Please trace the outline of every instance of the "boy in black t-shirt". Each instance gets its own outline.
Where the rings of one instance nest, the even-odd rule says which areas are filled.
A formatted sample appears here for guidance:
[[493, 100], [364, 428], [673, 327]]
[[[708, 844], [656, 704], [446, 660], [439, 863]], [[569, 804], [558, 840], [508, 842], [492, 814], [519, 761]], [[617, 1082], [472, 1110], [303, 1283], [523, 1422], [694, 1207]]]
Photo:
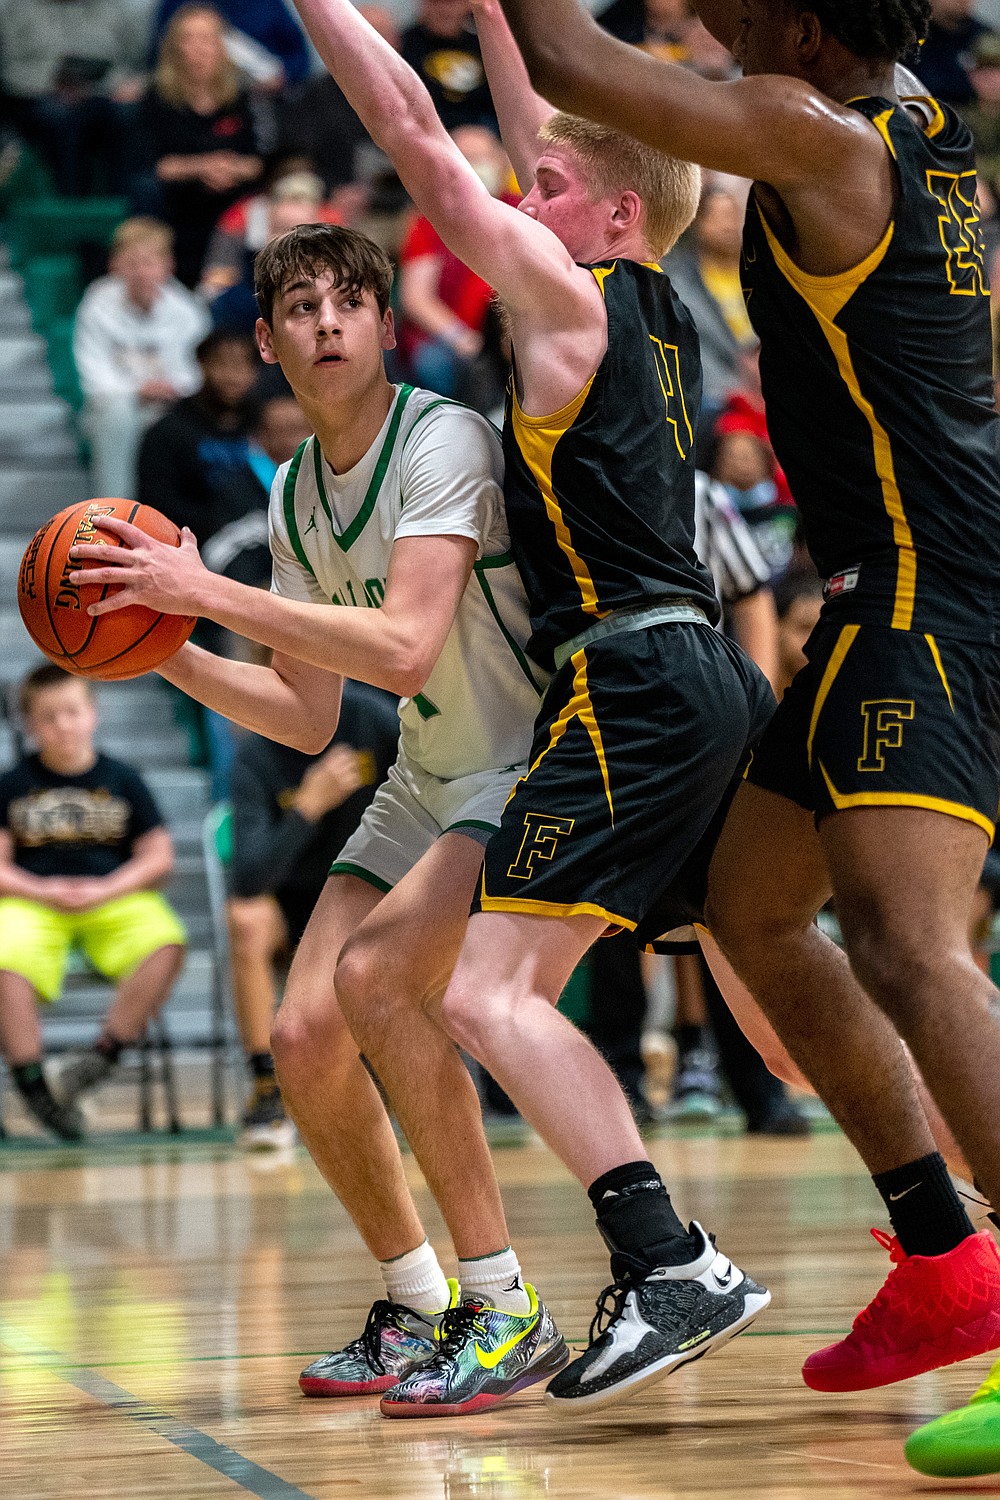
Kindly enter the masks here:
[[[169, 874], [173, 861], [172, 842], [149, 790], [136, 770], [95, 751], [96, 711], [87, 683], [49, 664], [30, 673], [21, 688], [21, 712], [38, 748], [0, 777], [0, 1048], [27, 1108], [41, 1124], [66, 1140], [83, 1136], [83, 1120], [74, 1100], [108, 1078], [123, 1048], [137, 1041], [166, 1001], [184, 960], [185, 934], [178, 917], [155, 888]], [[81, 948], [94, 968], [118, 985], [95, 1046], [63, 1071], [59, 1100], [50, 1090], [42, 1069], [42, 1038], [36, 1003], [56, 1001], [72, 948]]]

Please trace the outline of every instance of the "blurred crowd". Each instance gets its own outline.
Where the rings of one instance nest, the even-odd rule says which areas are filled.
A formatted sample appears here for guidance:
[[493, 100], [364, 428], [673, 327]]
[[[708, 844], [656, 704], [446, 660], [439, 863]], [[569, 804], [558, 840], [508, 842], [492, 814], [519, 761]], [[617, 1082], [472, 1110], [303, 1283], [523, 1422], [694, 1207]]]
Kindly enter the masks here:
[[[271, 238], [296, 225], [319, 220], [362, 228], [388, 250], [399, 268], [392, 300], [399, 334], [389, 374], [462, 401], [499, 421], [510, 366], [503, 327], [490, 288], [459, 261], [408, 203], [396, 176], [317, 59], [285, 0], [0, 0], [0, 164], [28, 151], [59, 197], [120, 199], [123, 217], [76, 313], [73, 343], [93, 493], [140, 499], [194, 530], [210, 568], [262, 587], [268, 586], [267, 503], [274, 476], [309, 433], [281, 372], [262, 367], [254, 346], [253, 257]], [[757, 367], [757, 344], [740, 287], [740, 247], [749, 183], [706, 173], [697, 221], [663, 264], [701, 336], [706, 388], [699, 426], [698, 549], [717, 580], [727, 628], [762, 666], [779, 696], [803, 661], [803, 647], [822, 604], [819, 582], [799, 547], [796, 505], [770, 447]], [[226, 724], [208, 715], [198, 724], [216, 798], [233, 802], [237, 840], [229, 915], [240, 1027], [256, 1081], [258, 1115], [283, 1123], [266, 1075], [266, 1022], [273, 1004], [275, 959], [297, 938], [315, 891], [300, 889], [309, 835], [346, 805], [359, 818], [365, 802], [355, 756], [383, 767], [386, 709], [361, 695], [331, 756], [317, 761], [234, 740]], [[643, 1115], [713, 1116], [728, 1091], [740, 1101], [752, 1129], [797, 1134], [808, 1125], [733, 1028], [705, 969], [694, 958], [655, 970], [600, 944], [589, 975], [591, 1022]], [[516, 203], [520, 193], [501, 143], [466, 0], [415, 0], [406, 26], [384, 5], [360, 5], [369, 22], [417, 68], [456, 142], [490, 193]], [[1000, 256], [1000, 36], [979, 17], [973, 0], [933, 0], [932, 30], [914, 65], [929, 92], [960, 109], [973, 125], [981, 155], [980, 201], [990, 252]], [[680, 0], [614, 0], [598, 18], [618, 38], [712, 79], [735, 77], [737, 65]], [[676, 1045], [665, 1047], [653, 999], [669, 989]], [[218, 651], [242, 649], [204, 626], [200, 639]], [[263, 873], [283, 869], [290, 850], [293, 890]], [[664, 1059], [677, 1053], [672, 1095], [663, 1089]]]

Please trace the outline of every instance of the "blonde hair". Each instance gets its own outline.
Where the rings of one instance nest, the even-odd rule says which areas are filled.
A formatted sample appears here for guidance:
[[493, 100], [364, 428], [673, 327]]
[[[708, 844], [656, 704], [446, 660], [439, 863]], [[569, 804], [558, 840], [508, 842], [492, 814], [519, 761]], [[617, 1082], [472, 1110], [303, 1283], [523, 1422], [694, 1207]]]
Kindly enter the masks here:
[[557, 112], [544, 123], [538, 135], [541, 142], [570, 148], [581, 161], [590, 195], [597, 200], [630, 190], [638, 196], [644, 207], [643, 229], [650, 250], [656, 260], [665, 255], [696, 216], [700, 195], [701, 175], [698, 166], [661, 153], [623, 133], [574, 115]]
[[[175, 12], [165, 32], [158, 53], [153, 82], [157, 92], [165, 102], [175, 107], [182, 107], [188, 102], [183, 63], [180, 52], [179, 33], [185, 21], [195, 14], [211, 15], [219, 24], [220, 34], [224, 32], [224, 19], [212, 5], [193, 1], [183, 5]], [[223, 47], [223, 55], [213, 85], [219, 108], [231, 104], [239, 95], [240, 83], [238, 70]]]
[[164, 223], [153, 217], [138, 216], [126, 220], [115, 229], [110, 248], [111, 255], [130, 250], [137, 246], [155, 243], [166, 252], [171, 251], [173, 246], [173, 231]]

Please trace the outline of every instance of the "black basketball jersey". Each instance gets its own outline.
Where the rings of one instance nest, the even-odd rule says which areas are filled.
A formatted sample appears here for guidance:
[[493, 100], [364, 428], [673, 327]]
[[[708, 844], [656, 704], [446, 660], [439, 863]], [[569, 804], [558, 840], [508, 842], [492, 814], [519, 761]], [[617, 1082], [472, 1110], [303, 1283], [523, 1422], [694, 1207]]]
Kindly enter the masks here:
[[590, 268], [604, 295], [608, 319], [608, 347], [599, 369], [578, 396], [559, 412], [541, 418], [524, 415], [511, 382], [504, 431], [506, 507], [513, 554], [527, 590], [533, 630], [529, 651], [540, 664], [551, 670], [553, 649], [616, 610], [678, 597], [693, 599], [715, 621], [719, 611], [712, 583], [694, 552], [695, 469], [694, 434], [702, 394], [699, 342], [691, 318], [660, 268], [622, 260]]
[[809, 549], [828, 585], [829, 609], [864, 622], [990, 641], [1000, 640], [1000, 421], [993, 402], [990, 301], [976, 198], [976, 173], [971, 132], [954, 113], [926, 100], [932, 119], [924, 126], [902, 105], [868, 97], [851, 103], [879, 129], [897, 165], [898, 189], [893, 218], [880, 244], [855, 271], [828, 277], [811, 276], [798, 269], [775, 237], [754, 195], [748, 207], [742, 274], [750, 316], [761, 339], [761, 374], [771, 439], [800, 508]]

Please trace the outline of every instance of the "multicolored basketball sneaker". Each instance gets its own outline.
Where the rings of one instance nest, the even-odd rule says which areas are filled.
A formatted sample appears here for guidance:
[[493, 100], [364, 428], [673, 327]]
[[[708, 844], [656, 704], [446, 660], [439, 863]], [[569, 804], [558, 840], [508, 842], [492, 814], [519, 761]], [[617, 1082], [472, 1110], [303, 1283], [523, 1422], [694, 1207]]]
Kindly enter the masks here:
[[526, 1315], [511, 1314], [473, 1298], [443, 1315], [438, 1333], [438, 1348], [434, 1356], [392, 1388], [379, 1405], [383, 1415], [394, 1419], [459, 1415], [487, 1410], [511, 1395], [558, 1372], [569, 1358], [568, 1348], [532, 1285], [524, 1284], [531, 1305]]
[[[439, 1326], [450, 1313], [427, 1314], [384, 1299], [373, 1303], [361, 1337], [339, 1350], [322, 1356], [303, 1370], [298, 1383], [305, 1396], [338, 1397], [379, 1394], [389, 1390], [440, 1349], [437, 1339]], [[457, 1308], [460, 1292], [458, 1280], [449, 1279], [450, 1309]]]
[[966, 1407], [945, 1414], [915, 1431], [906, 1444], [905, 1455], [910, 1465], [920, 1473], [935, 1477], [976, 1477], [1000, 1472], [1000, 1360]]
[[629, 1255], [614, 1251], [611, 1263], [616, 1280], [598, 1298], [597, 1313], [591, 1325], [589, 1348], [550, 1382], [546, 1399], [568, 1409], [586, 1412], [615, 1403], [641, 1387], [717, 1349], [743, 1330], [770, 1304], [770, 1292], [753, 1281], [721, 1253], [698, 1223], [692, 1223], [689, 1230], [701, 1238], [703, 1251], [691, 1264], [653, 1268]]
[[988, 1230], [971, 1235], [945, 1255], [933, 1257], [907, 1256], [896, 1238], [874, 1228], [871, 1235], [888, 1250], [894, 1267], [873, 1301], [859, 1313], [848, 1337], [809, 1356], [802, 1371], [806, 1385], [817, 1391], [842, 1392], [869, 1389], [901, 1381], [1000, 1347], [1000, 1251]]

